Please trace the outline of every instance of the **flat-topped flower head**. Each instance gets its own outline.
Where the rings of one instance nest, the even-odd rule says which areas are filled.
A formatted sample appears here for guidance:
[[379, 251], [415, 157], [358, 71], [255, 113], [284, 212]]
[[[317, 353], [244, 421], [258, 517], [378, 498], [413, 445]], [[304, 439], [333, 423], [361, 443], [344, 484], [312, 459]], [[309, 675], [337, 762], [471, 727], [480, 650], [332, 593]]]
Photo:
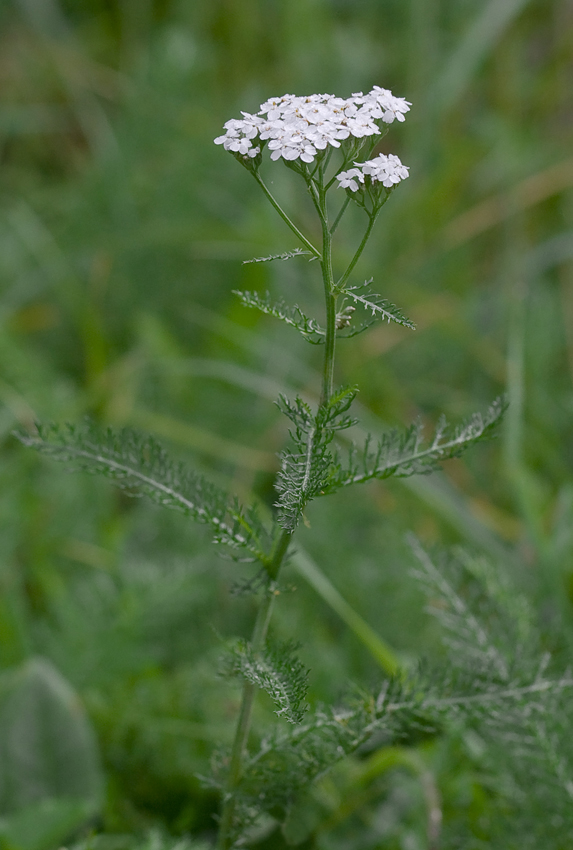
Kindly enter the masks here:
[[313, 162], [319, 151], [325, 150], [328, 146], [336, 148], [344, 141], [352, 137], [360, 140], [370, 136], [381, 135], [383, 131], [377, 122], [389, 124], [395, 120], [402, 121], [411, 104], [402, 98], [396, 97], [388, 90], [375, 86], [369, 94], [355, 93], [349, 98], [342, 98], [327, 94], [315, 94], [307, 96], [285, 95], [268, 99], [262, 104], [257, 115], [243, 112], [243, 119], [232, 119], [224, 125], [226, 132], [215, 139], [215, 144], [222, 144], [225, 149], [241, 157], [252, 158], [267, 144], [273, 161], [282, 158], [286, 161], [300, 160], [308, 164]]
[[395, 154], [381, 154], [373, 159], [362, 163], [354, 163], [354, 168], [339, 173], [336, 177], [340, 187], [356, 192], [368, 182], [372, 185], [380, 184], [388, 190], [409, 176], [409, 168], [403, 165], [400, 159]]

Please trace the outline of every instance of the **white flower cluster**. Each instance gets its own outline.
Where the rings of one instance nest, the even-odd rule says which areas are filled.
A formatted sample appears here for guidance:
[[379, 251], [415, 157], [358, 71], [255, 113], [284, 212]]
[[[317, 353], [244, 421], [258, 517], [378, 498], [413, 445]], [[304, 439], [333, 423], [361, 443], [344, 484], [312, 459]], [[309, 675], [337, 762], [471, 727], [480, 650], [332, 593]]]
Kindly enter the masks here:
[[288, 161], [300, 160], [306, 163], [312, 162], [318, 151], [323, 150], [329, 145], [339, 148], [342, 141], [352, 136], [359, 139], [381, 133], [380, 129], [376, 122], [392, 123], [395, 119], [402, 122], [411, 105], [405, 99], [396, 97], [388, 90], [375, 86], [367, 95], [359, 92], [346, 99], [326, 94], [305, 96], [285, 95], [279, 98], [272, 98], [261, 104], [259, 112], [255, 115], [242, 111], [243, 119], [233, 119], [225, 123], [225, 134], [216, 138], [214, 143], [223, 145], [226, 150], [253, 158], [260, 152], [261, 147], [255, 143], [257, 139], [268, 144], [272, 160], [282, 158]]
[[390, 188], [409, 176], [409, 168], [403, 165], [399, 158], [395, 155], [380, 154], [373, 159], [362, 163], [354, 163], [355, 167], [336, 175], [340, 187], [349, 189], [354, 192], [358, 191], [361, 185], [365, 183], [365, 177], [369, 176], [372, 183], [380, 182], [385, 188]]

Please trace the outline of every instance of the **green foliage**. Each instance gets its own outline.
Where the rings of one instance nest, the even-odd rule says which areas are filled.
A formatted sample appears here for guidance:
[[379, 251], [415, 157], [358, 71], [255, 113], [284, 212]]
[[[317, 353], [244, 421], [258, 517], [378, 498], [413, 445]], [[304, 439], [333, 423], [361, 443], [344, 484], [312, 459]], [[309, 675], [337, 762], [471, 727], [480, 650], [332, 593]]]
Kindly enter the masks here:
[[45, 798], [36, 803], [25, 806], [15, 812], [0, 818], [0, 848], [8, 850], [52, 850], [74, 835], [97, 815], [97, 809], [92, 802], [72, 797], [67, 798], [63, 796], [56, 798]]
[[81, 841], [76, 842], [70, 845], [70, 850], [208, 850], [210, 845], [207, 841], [197, 840], [186, 836], [175, 838], [158, 829], [153, 830], [140, 836], [120, 835], [93, 835]]
[[377, 293], [373, 292], [368, 289], [371, 279], [362, 284], [353, 286], [346, 286], [343, 291], [345, 296], [349, 297], [354, 303], [359, 305], [371, 314], [371, 318], [358, 328], [348, 332], [344, 336], [354, 336], [371, 326], [375, 321], [383, 321], [392, 322], [410, 329], [415, 330], [415, 324], [403, 314], [400, 309]]
[[292, 251], [287, 251], [279, 254], [275, 254], [264, 257], [259, 257], [244, 261], [243, 264], [258, 263], [264, 263], [276, 260], [285, 260], [300, 256], [313, 256], [311, 252], [300, 249], [296, 249]]
[[284, 529], [292, 530], [296, 527], [308, 502], [319, 495], [328, 483], [334, 458], [328, 448], [336, 432], [345, 429], [356, 423], [347, 413], [357, 392], [356, 388], [342, 389], [330, 399], [327, 405], [321, 405], [315, 415], [309, 405], [298, 396], [293, 403], [281, 395], [278, 404], [279, 408], [293, 423], [295, 427], [291, 434], [294, 444], [294, 451], [288, 448], [280, 454], [281, 466], [275, 487], [278, 493], [278, 521]]
[[71, 687], [49, 661], [38, 658], [27, 661], [15, 670], [3, 673], [0, 684], [0, 813], [7, 814], [48, 798], [72, 798], [88, 804], [89, 809], [96, 810], [101, 804], [103, 781], [97, 745], [92, 728], [79, 699]]
[[94, 731], [77, 694], [49, 661], [34, 657], [16, 669], [3, 673], [0, 679], [0, 846], [15, 850], [51, 850], [101, 813], [104, 788], [104, 778]]
[[255, 653], [250, 645], [244, 641], [240, 641], [228, 652], [228, 657], [224, 659], [224, 671], [231, 675], [239, 675], [268, 694], [276, 707], [276, 714], [292, 724], [300, 724], [308, 707], [305, 703], [308, 686], [308, 671], [296, 656], [297, 644], [291, 641], [281, 644], [267, 645], [261, 653]]
[[[387, 679], [377, 693], [359, 695], [337, 708], [319, 707], [299, 726], [288, 731], [278, 730], [262, 740], [259, 751], [250, 759], [237, 793], [242, 815], [238, 818], [236, 840], [262, 812], [271, 812], [282, 821], [287, 817], [291, 803], [313, 783], [346, 757], [375, 743], [376, 747], [392, 745], [416, 736], [432, 737], [451, 726], [468, 725], [493, 746], [503, 752], [508, 771], [514, 776], [514, 787], [506, 790], [504, 804], [513, 809], [512, 839], [531, 843], [548, 834], [546, 823], [534, 824], [527, 813], [532, 804], [538, 812], [538, 800], [543, 799], [556, 825], [555, 838], [571, 840], [573, 824], [570, 808], [570, 748], [561, 737], [571, 716], [569, 705], [573, 680], [570, 675], [547, 676], [530, 618], [525, 601], [509, 593], [507, 582], [496, 577], [492, 566], [461, 551], [449, 558], [441, 557], [439, 568], [414, 538], [411, 543], [419, 565], [416, 574], [431, 599], [431, 610], [447, 628], [448, 657], [441, 665], [421, 663], [415, 671]], [[503, 820], [499, 820], [497, 838], [505, 835]], [[556, 732], [556, 723], [564, 723], [561, 734]], [[525, 816], [517, 816], [516, 804]], [[554, 733], [546, 731], [549, 720]]]
[[[484, 560], [459, 551], [452, 557], [441, 556], [439, 567], [416, 540], [411, 541], [419, 566], [416, 574], [428, 593], [432, 611], [446, 629], [449, 669], [446, 693], [435, 693], [424, 699], [424, 707], [436, 710], [451, 721], [471, 723], [504, 764], [507, 778], [512, 777], [500, 802], [500, 816], [493, 827], [493, 837], [510, 842], [508, 846], [537, 847], [551, 836], [556, 846], [564, 847], [573, 840], [573, 818], [571, 810], [573, 751], [567, 731], [571, 722], [571, 691], [573, 683], [569, 670], [546, 675], [551, 656], [543, 652], [529, 607], [498, 569]], [[511, 813], [510, 818], [502, 814], [504, 804]]]
[[475, 413], [466, 422], [451, 428], [442, 415], [430, 443], [424, 442], [421, 422], [417, 422], [404, 431], [393, 430], [382, 437], [373, 451], [371, 448], [372, 438], [369, 434], [362, 449], [351, 448], [347, 469], [338, 468], [323, 490], [329, 493], [343, 487], [376, 479], [384, 479], [392, 476], [403, 477], [419, 474], [428, 474], [440, 468], [442, 461], [460, 456], [468, 449], [480, 442], [492, 438], [502, 418], [507, 405], [501, 397], [493, 403], [485, 414]]
[[245, 306], [256, 308], [262, 312], [280, 319], [288, 325], [296, 328], [306, 340], [314, 344], [319, 344], [324, 342], [325, 331], [320, 326], [316, 320], [306, 315], [297, 304], [290, 308], [283, 300], [276, 302], [272, 300], [270, 293], [266, 292], [264, 297], [254, 292], [242, 292], [235, 290], [234, 292]]
[[177, 510], [210, 527], [214, 535], [214, 540], [236, 551], [246, 551], [264, 564], [269, 558], [263, 546], [268, 545], [268, 535], [254, 507], [243, 509], [236, 499], [232, 499], [201, 476], [187, 470], [183, 464], [172, 462], [163, 448], [152, 437], [144, 437], [128, 428], [116, 431], [110, 428], [100, 429], [91, 422], [81, 427], [72, 425], [37, 425], [37, 433], [32, 435], [17, 433], [18, 439], [24, 444], [54, 459], [67, 464], [68, 468], [102, 475], [110, 479], [130, 496], [135, 497], [145, 495], [160, 505]]

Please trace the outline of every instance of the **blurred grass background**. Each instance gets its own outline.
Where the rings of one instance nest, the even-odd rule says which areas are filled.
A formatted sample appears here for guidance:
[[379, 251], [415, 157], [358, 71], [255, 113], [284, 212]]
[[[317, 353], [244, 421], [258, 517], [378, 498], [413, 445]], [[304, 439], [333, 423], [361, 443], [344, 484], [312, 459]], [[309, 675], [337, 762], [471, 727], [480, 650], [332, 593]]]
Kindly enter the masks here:
[[[212, 143], [225, 120], [285, 92], [349, 94], [379, 84], [414, 103], [405, 125], [393, 125], [384, 145], [411, 167], [411, 177], [386, 206], [360, 272], [418, 323], [417, 332], [383, 325], [339, 347], [338, 382], [359, 384], [363, 420], [374, 432], [421, 417], [431, 426], [442, 411], [457, 421], [507, 391], [511, 407], [500, 438], [427, 479], [373, 484], [313, 505], [299, 540], [348, 603], [406, 661], [441, 650], [412, 579], [404, 532], [412, 528], [426, 543], [462, 544], [487, 553], [537, 605], [549, 649], [568, 654], [573, 642], [573, 104], [573, 7], [570, 0], [196, 0], [2, 0], [0, 18], [0, 666], [8, 672], [41, 654], [79, 695], [95, 729], [105, 791], [91, 822], [97, 830], [118, 835], [156, 828], [209, 837], [217, 801], [195, 776], [208, 773], [210, 752], [230, 739], [239, 693], [214, 675], [222, 637], [248, 633], [253, 601], [229, 596], [229, 587], [249, 571], [216, 558], [203, 531], [85, 476], [71, 476], [18, 445], [10, 431], [35, 419], [79, 421], [83, 416], [153, 432], [180, 457], [245, 497], [252, 492], [271, 505], [273, 475], [287, 430], [272, 402], [281, 389], [319, 394], [319, 353], [289, 329], [239, 306], [233, 288], [267, 290], [314, 310], [322, 309], [316, 267], [301, 261], [241, 266], [241, 260], [297, 247], [246, 172]], [[312, 670], [311, 702], [340, 697], [352, 681], [374, 685], [381, 673], [374, 654], [308, 580], [291, 568], [274, 627], [276, 635], [301, 639], [303, 659]], [[341, 824], [333, 817], [355, 774], [338, 774], [321, 789], [320, 804], [332, 820], [320, 837], [322, 848], [425, 848], [423, 789], [410, 763], [388, 760]], [[485, 753], [458, 729], [416, 751], [443, 797], [445, 825], [459, 822], [486, 841], [495, 797]], [[294, 216], [308, 228], [316, 227], [292, 173], [275, 166], [268, 176]], [[357, 210], [341, 230], [340, 263], [350, 254], [362, 227]], [[47, 779], [42, 792], [25, 792], [18, 805], [58, 795]], [[26, 850], [51, 850], [63, 835], [20, 844]], [[273, 715], [261, 705], [259, 723]]]

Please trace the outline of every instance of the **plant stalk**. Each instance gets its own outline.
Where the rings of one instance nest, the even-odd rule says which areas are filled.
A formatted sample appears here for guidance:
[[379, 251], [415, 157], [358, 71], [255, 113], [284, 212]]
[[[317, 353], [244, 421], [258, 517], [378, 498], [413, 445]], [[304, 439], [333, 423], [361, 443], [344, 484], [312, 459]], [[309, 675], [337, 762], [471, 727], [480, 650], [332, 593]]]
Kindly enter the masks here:
[[[228, 781], [220, 822], [217, 850], [228, 850], [232, 845], [232, 828], [235, 810], [234, 793], [241, 779], [243, 758], [246, 748], [251, 722], [253, 705], [257, 687], [245, 681], [235, 735], [232, 747]], [[293, 532], [283, 530], [277, 542], [272, 560], [268, 568], [270, 583], [259, 608], [251, 640], [253, 652], [258, 653], [264, 649], [268, 629], [276, 595], [274, 583], [285, 557]]]
[[[309, 189], [322, 224], [322, 253], [318, 252], [292, 222], [273, 197], [258, 174], [254, 174], [257, 181], [277, 211], [293, 231], [321, 262], [326, 306], [326, 333], [322, 389], [320, 405], [327, 405], [333, 393], [336, 332], [336, 296], [332, 264], [332, 235], [329, 225], [322, 171], [319, 182], [309, 182]], [[235, 793], [241, 779], [244, 759], [250, 729], [253, 706], [257, 687], [245, 681], [231, 754], [227, 786], [220, 821], [217, 850], [230, 850], [233, 841], [232, 834], [235, 811]], [[254, 653], [260, 653], [264, 647], [276, 595], [275, 583], [291, 542], [294, 531], [283, 529], [277, 541], [271, 562], [267, 567], [270, 583], [259, 607], [252, 636], [251, 643]]]
[[315, 258], [321, 259], [320, 253], [296, 226], [274, 197], [258, 173], [255, 171], [254, 176], [259, 185], [274, 208], [283, 220], [304, 245], [308, 248]]
[[322, 390], [320, 401], [321, 406], [327, 405], [333, 393], [334, 381], [334, 369], [336, 334], [336, 316], [337, 296], [334, 290], [334, 281], [332, 263], [332, 236], [329, 226], [324, 192], [320, 193], [320, 212], [323, 238], [321, 266], [323, 279], [326, 310], [326, 330]]

